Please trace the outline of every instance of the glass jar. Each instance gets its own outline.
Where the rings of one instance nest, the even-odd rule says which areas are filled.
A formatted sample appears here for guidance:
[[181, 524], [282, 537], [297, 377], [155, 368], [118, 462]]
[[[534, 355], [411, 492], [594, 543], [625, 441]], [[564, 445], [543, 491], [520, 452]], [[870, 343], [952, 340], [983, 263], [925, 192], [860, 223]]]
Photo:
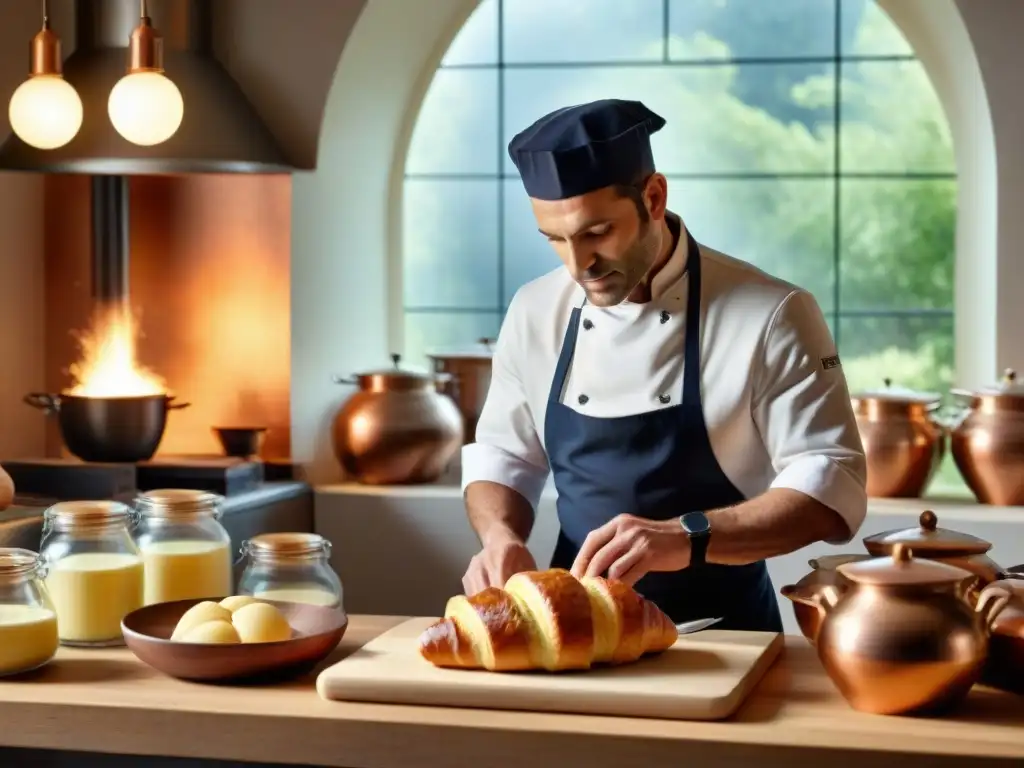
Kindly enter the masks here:
[[140, 516], [136, 532], [136, 540], [143, 559], [145, 571], [145, 590], [144, 601], [146, 605], [190, 599], [221, 599], [232, 594], [233, 580], [230, 536], [219, 521], [223, 497], [206, 491], [182, 489], [165, 489], [146, 492], [136, 498], [136, 508]]
[[55, 504], [45, 511], [40, 553], [46, 560], [47, 570], [45, 584], [57, 614], [59, 636], [62, 644], [72, 646], [110, 646], [124, 644], [120, 622], [129, 613], [143, 606], [143, 574], [142, 561], [130, 534], [134, 518], [127, 504], [111, 501], [74, 501]]
[[43, 584], [46, 570], [45, 560], [37, 553], [22, 549], [0, 548], [0, 677], [29, 671], [47, 664], [56, 653], [59, 645], [57, 616], [50, 598]]
[[239, 593], [268, 600], [306, 603], [337, 608], [343, 608], [343, 591], [341, 581], [329, 563], [331, 543], [320, 535], [308, 533], [272, 533], [257, 536], [243, 543], [241, 550], [242, 558], [249, 558], [239, 582]]

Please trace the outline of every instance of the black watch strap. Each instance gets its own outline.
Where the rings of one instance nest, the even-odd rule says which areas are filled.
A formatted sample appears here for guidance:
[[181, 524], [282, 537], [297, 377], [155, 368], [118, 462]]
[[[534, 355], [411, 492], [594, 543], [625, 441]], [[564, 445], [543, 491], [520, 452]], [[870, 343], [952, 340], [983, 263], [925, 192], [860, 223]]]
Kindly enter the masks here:
[[706, 562], [706, 558], [711, 532], [710, 522], [704, 513], [698, 511], [684, 514], [680, 518], [680, 525], [689, 537], [691, 551], [690, 558], [690, 567], [702, 565]]

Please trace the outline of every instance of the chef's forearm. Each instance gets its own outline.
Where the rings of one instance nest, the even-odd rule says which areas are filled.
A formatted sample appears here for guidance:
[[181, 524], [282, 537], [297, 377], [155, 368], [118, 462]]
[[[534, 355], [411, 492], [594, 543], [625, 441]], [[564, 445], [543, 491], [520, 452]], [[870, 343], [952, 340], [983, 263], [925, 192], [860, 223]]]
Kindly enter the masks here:
[[469, 520], [483, 545], [499, 537], [511, 536], [525, 543], [529, 537], [534, 521], [534, 511], [529, 501], [517, 491], [501, 484], [487, 481], [476, 481], [468, 485], [465, 492], [465, 501]]
[[744, 564], [786, 554], [818, 541], [843, 539], [849, 535], [849, 527], [838, 513], [807, 495], [795, 490], [778, 488], [770, 490], [755, 498], [735, 506], [707, 512], [712, 532], [707, 554], [708, 562], [724, 564]]

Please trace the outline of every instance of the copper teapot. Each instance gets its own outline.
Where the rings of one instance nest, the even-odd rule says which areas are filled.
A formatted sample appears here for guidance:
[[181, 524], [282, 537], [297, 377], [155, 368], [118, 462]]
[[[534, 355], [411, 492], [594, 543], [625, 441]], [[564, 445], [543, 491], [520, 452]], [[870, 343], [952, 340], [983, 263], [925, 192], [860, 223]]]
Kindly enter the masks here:
[[783, 596], [793, 601], [794, 612], [799, 627], [803, 635], [813, 644], [819, 630], [822, 616], [816, 605], [810, 600], [800, 600], [799, 596], [811, 597], [827, 586], [843, 590], [848, 582], [837, 570], [840, 565], [851, 562], [857, 562], [870, 559], [871, 555], [848, 554], [844, 555], [829, 555], [809, 560], [808, 563], [812, 570], [795, 584], [782, 587], [780, 591]]
[[1024, 506], [1024, 386], [1017, 379], [1015, 371], [1007, 369], [999, 386], [973, 391], [954, 389], [950, 394], [968, 400], [965, 415], [951, 430], [951, 451], [955, 462], [967, 485], [980, 503], [1004, 506]]
[[985, 585], [1004, 577], [1005, 571], [986, 554], [993, 547], [990, 542], [966, 533], [938, 527], [938, 517], [932, 510], [925, 510], [920, 514], [918, 527], [890, 530], [863, 538], [864, 546], [872, 556], [878, 557], [892, 554], [896, 545], [903, 544], [909, 546], [917, 558], [926, 558], [964, 569], [978, 576]]
[[867, 463], [867, 494], [871, 497], [906, 498], [920, 497], [941, 463], [945, 449], [946, 428], [935, 420], [934, 415], [942, 401], [938, 393], [921, 393], [892, 386], [891, 380], [887, 378], [881, 390], [853, 394], [851, 400]]
[[987, 587], [982, 594], [996, 591], [1009, 594], [1010, 600], [1005, 609], [1000, 612], [993, 622], [989, 653], [981, 679], [986, 685], [1024, 695], [1024, 574], [1017, 574], [1012, 578], [995, 582]]
[[842, 589], [829, 585], [812, 594], [793, 597], [814, 606], [823, 615], [816, 639], [816, 651], [829, 677], [854, 709], [879, 714], [904, 714], [944, 711], [960, 702], [979, 678], [988, 652], [990, 628], [1010, 599], [1003, 590], [984, 591], [972, 610], [966, 595], [977, 590], [979, 579], [966, 570], [931, 560], [913, 558], [909, 546], [896, 544], [891, 556], [840, 565], [837, 570], [849, 583]]
[[393, 369], [358, 374], [352, 378], [333, 377], [336, 384], [356, 384], [360, 389], [346, 401], [334, 419], [332, 435], [335, 454], [349, 476], [365, 484], [408, 484], [433, 482], [441, 476], [461, 447], [463, 438], [463, 422], [461, 414], [452, 399], [438, 391], [449, 380], [446, 374], [424, 374], [399, 369], [400, 355], [392, 355]]

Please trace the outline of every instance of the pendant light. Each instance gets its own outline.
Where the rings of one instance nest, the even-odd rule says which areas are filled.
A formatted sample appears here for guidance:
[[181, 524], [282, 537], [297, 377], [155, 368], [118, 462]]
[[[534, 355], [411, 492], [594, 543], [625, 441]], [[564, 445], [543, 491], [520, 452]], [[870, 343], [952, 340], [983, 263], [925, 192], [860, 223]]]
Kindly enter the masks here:
[[43, 0], [43, 21], [41, 30], [32, 38], [30, 49], [30, 77], [14, 91], [9, 103], [8, 115], [12, 130], [25, 143], [38, 149], [51, 150], [67, 145], [77, 134], [83, 122], [83, 104], [75, 88], [62, 77], [61, 39], [50, 28], [47, 0]]
[[129, 42], [129, 65], [127, 74], [119, 80], [111, 90], [108, 100], [108, 114], [115, 129], [126, 140], [140, 146], [152, 146], [165, 142], [175, 134], [183, 119], [184, 103], [179, 89], [163, 72], [163, 40], [153, 27], [147, 12], [147, 0], [140, 0], [140, 25], [132, 32]]

